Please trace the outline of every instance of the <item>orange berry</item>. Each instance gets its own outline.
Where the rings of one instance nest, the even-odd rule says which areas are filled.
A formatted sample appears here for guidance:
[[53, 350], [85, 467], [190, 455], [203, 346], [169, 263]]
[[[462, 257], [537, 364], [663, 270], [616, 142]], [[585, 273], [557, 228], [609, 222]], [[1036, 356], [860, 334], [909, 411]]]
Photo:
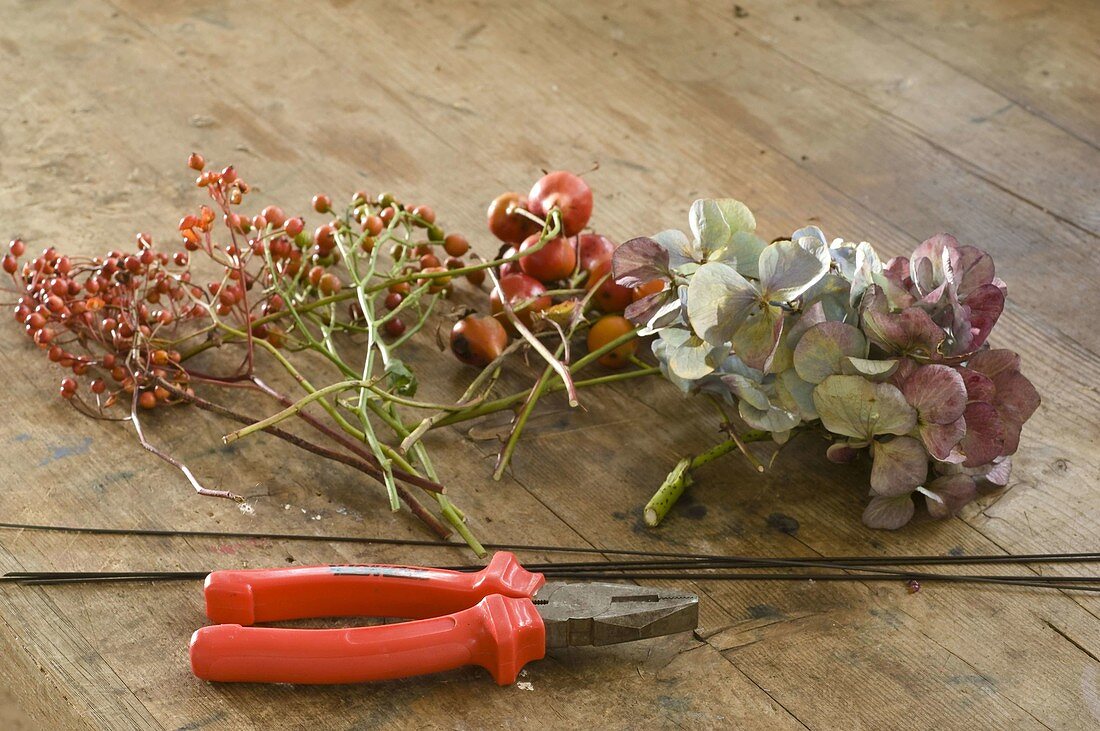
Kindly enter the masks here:
[[[605, 315], [593, 324], [589, 330], [587, 337], [588, 352], [596, 351], [621, 336], [634, 330], [634, 325], [624, 317], [617, 315]], [[598, 358], [598, 362], [606, 367], [614, 369], [622, 368], [628, 364], [637, 347], [637, 339], [632, 339], [620, 345]]]

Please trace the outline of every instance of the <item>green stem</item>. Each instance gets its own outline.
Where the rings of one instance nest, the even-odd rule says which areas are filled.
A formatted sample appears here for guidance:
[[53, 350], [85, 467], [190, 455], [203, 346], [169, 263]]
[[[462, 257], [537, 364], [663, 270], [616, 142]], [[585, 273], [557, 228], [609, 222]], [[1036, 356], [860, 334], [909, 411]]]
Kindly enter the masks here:
[[[500, 365], [504, 359], [520, 346], [520, 341], [514, 341], [491, 363], [479, 372], [457, 403], [462, 410], [478, 405], [486, 400], [501, 373]], [[401, 452], [408, 452], [411, 447], [415, 443], [438, 422], [452, 412], [442, 411], [423, 419], [412, 429], [399, 446]], [[481, 387], [487, 382], [483, 390]]]
[[682, 458], [667, 476], [661, 485], [644, 507], [643, 515], [646, 525], [653, 527], [657, 526], [680, 497], [688, 486], [693, 482], [693, 478], [689, 470], [692, 462], [692, 458]]
[[651, 527], [658, 526], [684, 492], [694, 481], [692, 472], [702, 466], [735, 450], [743, 449], [744, 444], [764, 440], [770, 437], [770, 433], [762, 430], [754, 430], [726, 440], [698, 455], [681, 459], [667, 476], [661, 485], [644, 507], [643, 516], [646, 524]]
[[[435, 428], [454, 424], [477, 418], [509, 408], [524, 401], [529, 395], [529, 390], [485, 402], [472, 408], [451, 414], [435, 422], [431, 428]], [[659, 374], [659, 366], [612, 374], [573, 382], [577, 389]], [[564, 385], [559, 381], [552, 381], [545, 384], [543, 393], [551, 393], [564, 390]]]
[[[443, 494], [434, 494], [435, 498], [440, 507], [441, 513], [456, 530], [478, 557], [484, 557], [488, 552], [469, 529], [466, 523], [464, 514]], [[413, 451], [419, 461], [424, 468], [429, 479], [438, 482], [438, 476], [423, 444], [418, 442], [413, 445]], [[408, 430], [401, 422], [394, 411], [387, 414], [384, 409], [375, 410], [396, 433], [398, 437], [407, 438], [409, 434]], [[399, 459], [404, 462], [400, 455], [395, 455], [395, 459]], [[410, 465], [408, 471], [414, 471]]]
[[[541, 374], [529, 393], [527, 398], [521, 410], [516, 416], [506, 443], [500, 453], [492, 476], [495, 481], [499, 481], [503, 477], [522, 432], [529, 417], [536, 405], [540, 397], [545, 391], [545, 387], [553, 369], [548, 365]], [[559, 358], [564, 346], [558, 348], [555, 358]]]
[[367, 388], [373, 385], [367, 382], [356, 380], [349, 380], [336, 383], [314, 391], [280, 412], [223, 436], [224, 443], [228, 444], [258, 431], [264, 430], [296, 415], [309, 404], [330, 394], [353, 388]]

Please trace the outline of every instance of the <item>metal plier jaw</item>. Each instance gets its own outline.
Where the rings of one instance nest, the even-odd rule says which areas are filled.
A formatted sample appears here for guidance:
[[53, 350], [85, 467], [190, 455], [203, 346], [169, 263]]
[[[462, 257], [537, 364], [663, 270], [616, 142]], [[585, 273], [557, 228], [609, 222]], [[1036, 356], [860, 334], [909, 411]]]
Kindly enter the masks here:
[[[694, 596], [630, 585], [545, 583], [543, 575], [526, 571], [511, 553], [499, 552], [481, 572], [460, 572], [429, 568], [381, 565], [312, 567], [214, 572], [207, 577], [204, 589], [208, 617], [216, 624], [198, 629], [191, 638], [190, 655], [193, 672], [202, 679], [226, 682], [267, 682], [317, 684], [361, 682], [433, 673], [468, 665], [487, 667], [499, 684], [510, 684], [526, 663], [543, 657], [548, 647], [611, 644], [695, 629], [698, 603]], [[296, 629], [249, 626], [259, 622], [273, 622], [312, 617], [355, 617], [359, 616], [398, 618], [414, 621], [341, 629]]]
[[626, 584], [604, 583], [563, 583], [551, 582], [544, 585], [536, 594], [534, 602], [544, 622], [547, 648], [574, 646], [600, 646], [646, 639], [694, 630], [698, 620], [698, 599], [694, 595]]

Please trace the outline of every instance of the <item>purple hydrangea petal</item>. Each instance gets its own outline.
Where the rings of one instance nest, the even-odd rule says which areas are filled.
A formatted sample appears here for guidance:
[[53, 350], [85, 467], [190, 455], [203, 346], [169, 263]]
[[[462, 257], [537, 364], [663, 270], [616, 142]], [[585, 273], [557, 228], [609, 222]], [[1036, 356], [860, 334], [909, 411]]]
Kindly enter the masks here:
[[1003, 311], [1005, 302], [1005, 297], [1001, 290], [992, 284], [985, 284], [973, 290], [965, 299], [965, 306], [968, 310], [969, 330], [966, 350], [974, 350], [984, 344]]
[[982, 479], [991, 485], [998, 488], [1003, 487], [1007, 485], [1011, 474], [1012, 466], [1012, 458], [1007, 456], [994, 461], [994, 465], [992, 469], [985, 474]]
[[968, 401], [977, 401], [992, 402], [996, 393], [996, 389], [991, 379], [984, 374], [967, 367], [957, 366], [956, 370], [960, 374], [966, 389]]
[[826, 454], [827, 459], [838, 464], [845, 464], [853, 462], [859, 455], [859, 451], [846, 443], [840, 442], [832, 443], [827, 449]]
[[921, 294], [929, 292], [953, 278], [952, 265], [958, 258], [958, 242], [951, 234], [940, 233], [921, 243], [913, 252], [910, 258], [910, 271], [914, 285]]
[[966, 297], [974, 290], [985, 285], [993, 284], [995, 279], [995, 267], [992, 257], [984, 251], [974, 246], [958, 246], [957, 251], [957, 258], [953, 265], [955, 272], [955, 281], [961, 297]]
[[878, 280], [886, 300], [891, 307], [901, 309], [913, 305], [916, 299], [909, 291], [913, 289], [913, 285], [909, 270], [909, 259], [902, 257], [895, 257], [885, 264], [882, 271], [882, 279]]
[[971, 357], [967, 363], [968, 367], [991, 378], [1005, 371], [1020, 371], [1021, 358], [1016, 352], [1006, 349], [990, 349], [976, 352]]
[[615, 281], [624, 287], [634, 287], [654, 279], [668, 277], [670, 256], [668, 250], [650, 237], [638, 237], [625, 242], [614, 251], [612, 264]]
[[929, 483], [922, 491], [933, 495], [925, 494], [928, 511], [932, 517], [941, 519], [949, 517], [957, 513], [960, 509], [974, 500], [977, 496], [977, 488], [975, 482], [970, 476], [963, 474], [942, 476]]
[[910, 493], [926, 479], [928, 470], [928, 456], [922, 444], [912, 437], [900, 436], [887, 442], [875, 441], [873, 445], [873, 465], [871, 473], [871, 487], [876, 494], [886, 496], [896, 496]]
[[896, 313], [888, 312], [879, 288], [873, 287], [864, 300], [863, 320], [864, 330], [870, 340], [892, 354], [910, 355], [925, 359], [935, 359], [939, 353], [939, 348], [946, 336], [944, 330], [934, 322], [926, 311], [913, 306]]
[[923, 423], [919, 425], [919, 433], [922, 441], [930, 455], [940, 461], [950, 462], [961, 461], [965, 458], [955, 450], [966, 433], [966, 424], [965, 419], [961, 418], [954, 422], [946, 424]]
[[920, 367], [905, 381], [901, 389], [907, 400], [917, 411], [921, 422], [936, 424], [950, 424], [957, 421], [962, 416], [967, 404], [967, 392], [962, 378], [956, 370], [949, 366], [933, 364]]
[[901, 528], [911, 520], [915, 512], [915, 505], [910, 494], [894, 497], [874, 496], [865, 509], [862, 517], [864, 524], [871, 528], [893, 530]]
[[968, 405], [964, 413], [966, 425], [966, 433], [958, 447], [967, 456], [963, 464], [966, 467], [977, 467], [988, 463], [1003, 453], [1005, 442], [1005, 430], [1001, 417], [991, 404], [983, 402], [973, 402]]
[[665, 291], [654, 293], [646, 296], [628, 305], [624, 313], [625, 317], [636, 325], [645, 325], [668, 299], [669, 291]]

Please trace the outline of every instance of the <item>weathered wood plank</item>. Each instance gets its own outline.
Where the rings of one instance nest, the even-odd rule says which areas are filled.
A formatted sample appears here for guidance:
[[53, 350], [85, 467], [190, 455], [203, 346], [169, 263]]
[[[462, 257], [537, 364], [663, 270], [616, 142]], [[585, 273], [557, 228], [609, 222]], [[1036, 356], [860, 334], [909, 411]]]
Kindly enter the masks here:
[[[87, 629], [77, 625], [58, 607], [47, 593], [40, 590], [5, 587], [0, 593], [0, 627], [6, 636], [2, 644], [21, 646], [13, 655], [15, 660], [3, 675], [23, 670], [23, 683], [15, 682], [15, 678], [4, 678], [14, 687], [20, 687], [25, 698], [28, 678], [42, 683], [41, 691], [52, 695], [52, 702], [47, 705], [46, 698], [31, 698], [22, 702], [44, 721], [99, 727], [140, 729], [158, 726], [153, 717], [138, 697], [105, 661], [101, 649], [84, 635]], [[21, 570], [22, 566], [8, 551], [0, 546], [0, 571]], [[31, 671], [24, 652], [32, 650], [37, 672]]]
[[[1031, 301], [1020, 307], [1012, 304], [1000, 328], [995, 342], [1016, 348], [1025, 354], [1025, 361], [1041, 364], [1045, 371], [1038, 379], [1051, 411], [1040, 412], [1061, 423], [1056, 426], [1035, 425], [1041, 442], [1045, 434], [1081, 434], [1080, 441], [1072, 437], [1083, 460], [1084, 475], [1096, 469], [1090, 447], [1098, 437], [1093, 421], [1087, 415], [1100, 406], [1090, 385], [1093, 377], [1081, 373], [1096, 373], [1098, 359], [1095, 353], [1061, 337], [1053, 323], [1036, 322]], [[812, 136], [799, 141], [805, 145], [815, 138], [829, 150], [845, 149], [846, 128], [839, 120], [841, 114], [857, 118], [865, 133], [859, 150], [879, 150], [872, 158], [906, 162], [906, 170], [925, 164], [924, 157], [907, 149], [904, 130], [888, 128], [874, 135], [868, 131], [878, 125], [869, 111], [859, 120], [859, 100], [851, 96], [835, 101], [812, 77], [792, 64], [778, 66], [776, 79], [782, 77], [799, 86], [801, 96], [816, 112], [817, 127]], [[873, 191], [866, 195], [884, 199], [891, 196], [908, 204], [910, 193], [949, 207], [963, 195], [969, 179], [965, 171], [943, 169], [939, 185], [926, 184], [919, 192], [912, 186], [893, 181], [878, 194], [869, 173], [859, 174], [859, 167], [847, 151], [843, 161], [853, 163], [850, 168], [840, 162], [828, 162], [814, 172], [836, 186], [853, 189], [853, 198], [846, 205], [856, 217], [865, 203], [855, 200], [855, 189]], [[671, 57], [643, 52], [653, 46], [656, 25], [646, 23], [649, 14], [626, 6], [618, 13], [609, 13], [597, 19], [593, 13], [584, 17], [595, 28], [600, 21], [618, 28], [621, 47], [635, 51], [635, 56], [671, 78], [704, 70], [701, 58]], [[732, 55], [724, 62], [741, 66], [741, 74], [730, 71], [718, 82], [733, 90], [755, 89], [753, 98], [773, 107], [771, 118], [781, 119], [781, 110], [777, 103], [766, 99], [766, 84], [750, 80], [774, 65], [757, 60], [757, 54]], [[1010, 267], [1021, 260], [1021, 245], [1011, 245], [1010, 236], [1004, 234], [1018, 218], [995, 222], [989, 220], [996, 241], [995, 256]], [[722, 21], [713, 24], [719, 31], [701, 22], [701, 17], [689, 16], [709, 47], [717, 49]], [[896, 231], [884, 233], [884, 241], [875, 241], [886, 253], [899, 254], [908, 250]], [[883, 226], [899, 225], [893, 211], [867, 207], [862, 212], [873, 229], [880, 214], [890, 221]], [[755, 116], [747, 117], [723, 102], [720, 106], [739, 127], [752, 126]], [[1076, 482], [1065, 482], [1065, 499], [1049, 501], [1059, 514], [1059, 507], [1076, 503], [1068, 495], [1080, 493]], [[1067, 235], [1063, 241], [1067, 251], [1082, 251], [1090, 246], [1085, 240]], [[774, 143], [792, 159], [799, 147], [777, 137]], [[984, 214], [970, 209], [952, 214], [953, 220], [981, 219]], [[1057, 258], [1048, 250], [1032, 248], [1032, 253], [1054, 262]], [[709, 107], [712, 96], [695, 95], [699, 108]], [[722, 68], [723, 56], [706, 66], [705, 73], [714, 74], [713, 68]], [[1062, 310], [1075, 307], [1073, 299], [1057, 301]], [[1038, 453], [1037, 445], [1032, 444], [1019, 461]], [[1088, 491], [1084, 499], [1094, 505], [1096, 491]], [[992, 192], [981, 199], [983, 207], [998, 193]], [[1045, 540], [1058, 540], [1057, 535], [1038, 533]], [[1022, 270], [1012, 282], [1030, 277]], [[1090, 514], [1088, 507], [1076, 513], [1080, 518]], [[1052, 273], [1035, 281], [1048, 281], [1056, 275]], [[1052, 351], [1060, 354], [1056, 359], [1047, 357]], [[1019, 288], [1013, 286], [1013, 303]], [[1044, 468], [1042, 481], [1049, 485]], [[792, 184], [785, 191], [800, 190]], [[1084, 411], [1073, 408], [1075, 404], [1085, 407]], [[900, 224], [907, 233], [907, 220]], [[1051, 515], [1057, 521], [1065, 515]], [[732, 99], [732, 90], [723, 98]], [[873, 161], [863, 167], [873, 169]], [[791, 125], [784, 125], [787, 135]], [[1053, 455], [1050, 464], [1059, 458]]]
[[[713, 25], [694, 24], [697, 28], [737, 29], [740, 44], [746, 34], [796, 65], [802, 66], [851, 92], [840, 103], [849, 107], [861, 100], [871, 113], [896, 119], [903, 134], [925, 140], [932, 150], [959, 159], [962, 167], [1025, 202], [1095, 234], [1100, 232], [1100, 182], [1096, 173], [1100, 151], [1043, 118], [928, 53], [910, 37], [900, 37], [864, 17], [859, 11], [827, 2], [810, 5], [795, 2], [757, 4], [743, 19], [730, 14], [712, 13]], [[719, 76], [733, 73], [724, 54], [718, 59], [708, 59], [709, 73]], [[716, 46], [711, 36], [694, 37], [698, 54]], [[808, 51], [816, 46], [825, 52]], [[812, 114], [812, 106], [802, 112]]]
[[[751, 144], [733, 146], [729, 142], [747, 133], [762, 146], [789, 159], [793, 176], [813, 176], [873, 212], [895, 229], [884, 240], [867, 239], [886, 249], [899, 232], [917, 242], [939, 231], [947, 231], [992, 251], [1002, 277], [1012, 283], [1011, 297], [1094, 351], [1100, 351], [1100, 341], [1082, 321], [1078, 326], [1066, 320], [1063, 302], [1050, 297], [1046, 283], [1058, 279], [1071, 302], [1095, 300], [1086, 280], [1064, 276], [1070, 267], [1100, 267], [1094, 235], [1021, 201], [1020, 192], [1008, 191], [975, 173], [972, 166], [945, 152], [942, 143], [912, 133], [908, 123], [869, 106], [862, 95], [818, 75], [770, 45], [744, 34], [734, 39], [735, 24], [703, 8], [684, 6], [680, 31], [670, 31], [657, 21], [662, 11], [629, 4], [610, 12], [583, 5], [561, 6], [578, 25], [592, 29], [593, 42], [614, 42], [620, 64], [628, 57], [667, 82], [697, 119], [702, 110], [729, 123], [730, 131], [709, 141], [736, 163], [752, 186]], [[1099, 153], [1088, 149], [1090, 164], [1074, 184], [1085, 190], [1100, 189]], [[861, 226], [850, 232], [834, 226], [838, 212], [830, 210], [822, 225], [828, 235], [866, 236]], [[690, 48], [695, 43], [708, 51], [694, 54], [651, 53], [663, 41]], [[1090, 196], [1088, 217], [1100, 214], [1096, 196]], [[802, 186], [792, 180], [780, 188], [790, 195]]]
[[[152, 697], [149, 703], [165, 717], [216, 725], [237, 726], [262, 723], [269, 726], [279, 721], [295, 727], [332, 705], [343, 707], [350, 717], [373, 718], [375, 723], [398, 720], [402, 715], [391, 707], [392, 688], [380, 688], [356, 706], [347, 701], [364, 696], [361, 689], [343, 689], [318, 696], [273, 689], [257, 707], [263, 709], [263, 715], [233, 707], [233, 702], [247, 696], [248, 691], [232, 690], [211, 695], [207, 686], [190, 679], [180, 650], [191, 630], [201, 622], [196, 586], [174, 588], [156, 587], [145, 592], [109, 592], [110, 599], [99, 600], [80, 593], [68, 592], [68, 611], [87, 624], [105, 631], [111, 626], [99, 618], [100, 612], [117, 618], [128, 627], [140, 626], [150, 642], [140, 645], [124, 643], [113, 648], [113, 656], [132, 687]], [[365, 504], [355, 495], [358, 481], [329, 474], [326, 497], [320, 500], [320, 489], [309, 484], [319, 465], [305, 461], [292, 463], [288, 471], [280, 466], [275, 495], [265, 495], [271, 474], [263, 478], [251, 502], [252, 515], [226, 514], [224, 504], [210, 505], [187, 496], [185, 491], [173, 491], [170, 497], [163, 494], [162, 485], [179, 485], [173, 472], [137, 454], [123, 430], [103, 431], [109, 434], [81, 469], [74, 469], [72, 463], [58, 464], [58, 475], [37, 470], [36, 478], [55, 486], [47, 506], [54, 516], [75, 513], [94, 523], [194, 524], [216, 515], [243, 528], [263, 521], [269, 528], [283, 516], [283, 504], [295, 503], [285, 516], [291, 519], [289, 531], [317, 525], [307, 521], [316, 516], [340, 519], [329, 502], [334, 493], [343, 497], [341, 511], [347, 504], [362, 512], [376, 512], [380, 504], [375, 493]], [[552, 516], [531, 500], [524, 501], [522, 494], [510, 498], [504, 510], [485, 502], [463, 503], [472, 515], [491, 515], [501, 522], [495, 532], [497, 538], [517, 540], [529, 534], [529, 525], [541, 525], [544, 539], [562, 544], [575, 536], [567, 528], [560, 534], [544, 531]], [[523, 705], [510, 696], [498, 695], [496, 704], [475, 703], [486, 692], [479, 674], [471, 672], [459, 676], [465, 682], [453, 685], [457, 699], [448, 702], [443, 694], [434, 694], [417, 715], [415, 723], [447, 727], [454, 725], [454, 720], [433, 710], [437, 701], [458, 709], [477, 707], [489, 718], [508, 718], [506, 710]], [[21, 472], [35, 474], [36, 460], [45, 460], [60, 449], [63, 457], [93, 453], [85, 442], [84, 429], [101, 435], [100, 426], [77, 420], [71, 432], [40, 422], [30, 441], [50, 441], [44, 445], [47, 458], [29, 449], [28, 463], [11, 462], [9, 480]], [[618, 674], [626, 681], [618, 683], [639, 703], [636, 716], [673, 724], [685, 713], [687, 718], [700, 712], [670, 696], [667, 703], [645, 694], [653, 679], [647, 679], [634, 663], [622, 663]], [[744, 717], [775, 716], [778, 724], [784, 716], [725, 662], [712, 654], [715, 675], [730, 674], [730, 697], [712, 700], [714, 714], [727, 713], [742, 708]], [[147, 554], [148, 543], [131, 544], [112, 542], [103, 547], [103, 555], [81, 555], [84, 565], [171, 565], [182, 557], [170, 551], [173, 547], [161, 542], [153, 556]], [[36, 552], [28, 539], [20, 542], [21, 555], [38, 556], [44, 565], [53, 565], [51, 555], [70, 560], [73, 546], [87, 550], [81, 541], [70, 538], [53, 539], [52, 545], [62, 544], [61, 550]], [[247, 445], [231, 464], [248, 467], [231, 467], [222, 479], [233, 484], [264, 462], [259, 449]], [[201, 545], [183, 553], [202, 569], [226, 560], [225, 555], [241, 547]], [[533, 722], [554, 725], [557, 712], [538, 695], [516, 711]], [[122, 451], [135, 455], [144, 469], [99, 481], [101, 474], [111, 475], [112, 454]], [[381, 512], [367, 532], [401, 533], [409, 529], [407, 516], [392, 518]], [[44, 518], [46, 514], [34, 511], [28, 492], [8, 495], [14, 512], [27, 521]], [[313, 562], [346, 560], [338, 553], [298, 548], [277, 553]], [[218, 452], [202, 448], [186, 455], [199, 465], [217, 465], [220, 461]], [[417, 681], [405, 699], [411, 702], [439, 684], [439, 678]], [[43, 383], [31, 379], [23, 387], [35, 394], [27, 400], [36, 415]], [[400, 560], [396, 553], [387, 556], [371, 550], [356, 555], [355, 560]], [[590, 716], [601, 712], [608, 699], [606, 694], [592, 694]], [[130, 149], [115, 137], [115, 145], [126, 153], [122, 159], [138, 160], [141, 143]], [[67, 422], [69, 413], [59, 404], [50, 404], [54, 421]], [[604, 671], [613, 658], [605, 658], [599, 674], [604, 682], [613, 682], [617, 673]], [[271, 562], [271, 546], [260, 546], [260, 564]], [[191, 442], [212, 444], [220, 432], [212, 428], [207, 438]], [[405, 561], [432, 561], [430, 555], [399, 557]], [[443, 455], [443, 463], [463, 463], [462, 457]], [[364, 529], [357, 521], [349, 521], [344, 532]], [[754, 696], [759, 699], [741, 707], [740, 696]], [[28, 362], [37, 355], [25, 351], [18, 357]], [[681, 684], [680, 675], [671, 674], [668, 682]], [[75, 194], [66, 205], [78, 205], [79, 197]], [[20, 420], [27, 424], [36, 423], [28, 414]], [[71, 89], [79, 99], [79, 81]], [[689, 674], [693, 667], [688, 663], [681, 672]], [[67, 447], [70, 437], [80, 448]], [[310, 189], [297, 189], [304, 199]], [[150, 613], [152, 607], [164, 609], [163, 613]], [[471, 464], [482, 477], [479, 463]], [[286, 696], [295, 696], [299, 701], [288, 701]], [[211, 474], [213, 470], [201, 469], [201, 473]], [[163, 658], [175, 658], [167, 665]], [[183, 692], [174, 689], [183, 684]]]
[[1096, 111], [1100, 106], [1100, 93], [1096, 86], [1096, 39], [1100, 29], [1100, 10], [1095, 3], [1079, 0], [1072, 2], [1053, 2], [1049, 0], [1024, 0], [1008, 3], [986, 0], [962, 4], [943, 0], [921, 3], [893, 3], [876, 0], [841, 0], [881, 27], [964, 72], [1022, 106], [1060, 126], [1095, 147], [1100, 146], [1100, 127]]
[[[4, 127], [0, 217], [39, 237], [76, 227], [75, 246], [91, 252], [122, 230], [173, 219], [196, 198], [179, 171], [181, 155], [194, 146], [220, 161], [234, 156], [264, 195], [290, 206], [321, 187], [332, 193], [378, 184], [425, 198], [488, 254], [496, 247], [480, 232], [480, 208], [503, 187], [521, 187], [539, 164], [579, 168], [598, 158], [596, 221], [618, 237], [680, 222], [693, 195], [738, 193], [758, 211], [763, 231], [777, 234], [813, 215], [897, 254], [922, 233], [929, 214], [905, 212], [912, 195], [937, 211], [943, 195], [913, 185], [885, 207], [870, 173], [843, 187], [831, 178], [850, 159], [834, 141], [832, 167], [809, 168], [791, 152], [811, 138], [787, 117], [767, 131], [739, 109], [699, 104], [699, 90], [652, 71], [652, 62], [544, 7], [277, 8], [261, 19], [245, 9], [122, 2], [115, 6], [36, 6], [0, 48], [17, 48], [0, 89], [20, 101]], [[368, 688], [304, 689], [208, 686], [189, 677], [181, 644], [202, 619], [197, 585], [38, 589], [57, 607], [57, 621], [76, 627], [158, 724], [222, 727], [303, 725], [456, 727], [597, 725], [896, 726], [1087, 726], [1096, 709], [1096, 604], [1055, 595], [931, 588], [909, 597], [898, 585], [877, 588], [709, 582], [695, 587], [704, 597], [705, 644], [682, 638], [600, 651], [562, 653], [528, 670], [535, 691], [493, 688], [478, 670]], [[633, 514], [676, 456], [713, 438], [702, 407], [657, 384], [633, 384], [584, 396], [590, 412], [569, 414], [552, 398], [520, 447], [512, 478], [496, 485], [487, 480], [490, 445], [453, 428], [430, 437], [446, 479], [482, 536], [502, 540], [777, 553], [991, 551], [996, 545], [962, 521], [920, 525], [890, 536], [865, 530], [857, 523], [865, 476], [825, 464], [814, 444], [795, 444], [765, 478], [732, 459], [712, 466], [666, 526], [649, 532]], [[78, 515], [86, 523], [422, 535], [408, 517], [388, 515], [379, 491], [346, 471], [294, 456], [272, 465], [270, 441], [248, 440], [230, 454], [211, 448], [224, 427], [200, 416], [191, 432], [165, 418], [156, 433], [224, 487], [248, 487], [250, 513], [190, 496], [171, 471], [140, 452], [121, 428], [79, 421], [48, 395], [54, 379], [13, 330], [2, 330], [4, 371], [19, 374], [3, 399], [17, 428], [0, 432], [20, 453], [1, 469], [0, 514], [41, 521]], [[969, 520], [1001, 546], [1049, 549], [1097, 540], [1096, 490], [1078, 487], [1096, 473], [1096, 357], [1048, 324], [1060, 310], [1040, 295], [1061, 282], [1053, 269], [1039, 269], [1005, 318], [1003, 341], [1021, 349], [1029, 369], [1044, 368], [1046, 405], [1029, 428], [1014, 490]], [[435, 562], [437, 553], [363, 547], [233, 542], [96, 539], [25, 534], [0, 536], [0, 544], [27, 567], [211, 567], [340, 561]], [[817, 83], [806, 85], [830, 109], [852, 103], [876, 147], [918, 159], [927, 146], [904, 140], [914, 129], [880, 118], [882, 110]], [[423, 347], [427, 392], [445, 395], [469, 375]], [[1013, 287], [1026, 260], [1016, 240], [1001, 256]], [[21, 688], [44, 697], [65, 679], [53, 672]], [[939, 160], [929, 169], [960, 187], [968, 171]], [[974, 205], [1004, 208], [1004, 196], [977, 185]], [[1054, 244], [1092, 266], [1090, 255], [1061, 233]], [[215, 47], [236, 48], [231, 68], [209, 53]], [[961, 226], [979, 227], [965, 206], [952, 209]], [[28, 664], [43, 652], [33, 644], [16, 649]], [[764, 43], [741, 60], [773, 59]], [[16, 82], [33, 76], [41, 81], [28, 90]]]

